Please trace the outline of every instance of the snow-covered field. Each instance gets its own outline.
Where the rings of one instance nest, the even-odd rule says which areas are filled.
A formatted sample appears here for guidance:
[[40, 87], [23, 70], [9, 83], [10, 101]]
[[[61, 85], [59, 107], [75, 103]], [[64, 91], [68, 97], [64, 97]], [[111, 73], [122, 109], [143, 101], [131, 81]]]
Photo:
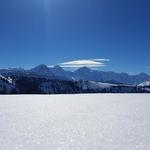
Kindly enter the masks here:
[[0, 96], [0, 150], [150, 150], [150, 95], [146, 94], [96, 94], [90, 95], [68, 95], [46, 96], [22, 96], [24, 95], [16, 96]]

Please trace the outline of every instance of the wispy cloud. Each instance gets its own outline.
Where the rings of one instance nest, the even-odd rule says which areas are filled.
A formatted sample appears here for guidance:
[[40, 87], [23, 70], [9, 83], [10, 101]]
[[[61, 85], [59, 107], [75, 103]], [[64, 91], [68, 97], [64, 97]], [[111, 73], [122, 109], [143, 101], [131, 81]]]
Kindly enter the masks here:
[[96, 68], [103, 67], [107, 64], [105, 63], [109, 61], [109, 59], [82, 59], [78, 60], [70, 61], [58, 64], [59, 65], [64, 68], [70, 68], [74, 69], [82, 67]]
[[147, 66], [149, 67], [145, 67], [148, 69], [150, 69], [150, 66]]

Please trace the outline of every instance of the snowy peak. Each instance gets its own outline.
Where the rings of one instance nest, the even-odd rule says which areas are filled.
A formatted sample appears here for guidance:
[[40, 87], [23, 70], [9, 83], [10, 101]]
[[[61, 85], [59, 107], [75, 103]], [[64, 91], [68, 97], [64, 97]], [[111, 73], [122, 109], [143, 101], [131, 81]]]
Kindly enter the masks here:
[[65, 71], [62, 69], [63, 68], [58, 65], [57, 65], [52, 68], [54, 69], [61, 70]]
[[140, 76], [147, 77], [149, 75], [143, 72], [139, 73], [141, 74], [137, 74]]
[[92, 70], [90, 68], [86, 67], [82, 67], [74, 71], [77, 72], [91, 72]]
[[32, 69], [33, 70], [45, 70], [49, 68], [45, 65], [43, 64], [42, 64], [40, 65], [39, 65]]
[[100, 74], [100, 72], [93, 70], [90, 69], [86, 67], [82, 67], [82, 68], [77, 69], [79, 70], [74, 71], [73, 75], [74, 73], [74, 78], [79, 79], [77, 80], [81, 80], [96, 81], [101, 81], [102, 80]]
[[138, 86], [144, 87], [145, 86], [150, 86], [150, 81], [146, 81], [144, 82], [139, 84]]
[[62, 69], [64, 68], [62, 68], [58, 65], [56, 66], [55, 66], [51, 68], [50, 67], [51, 72], [55, 75], [55, 78], [59, 79], [63, 79], [63, 80], [67, 79], [67, 75], [68, 77], [67, 73], [68, 72]]
[[42, 64], [28, 71], [31, 73], [35, 73], [34, 74], [46, 76], [51, 77], [55, 75], [51, 72], [50, 68], [43, 64]]
[[58, 64], [56, 67], [55, 65], [52, 69], [51, 67], [51, 71], [57, 74], [59, 74], [60, 72], [60, 74], [65, 72], [66, 71], [62, 69], [64, 68], [61, 68]]
[[12, 84], [12, 79], [9, 77], [7, 78], [3, 76], [0, 74], [0, 79], [10, 84]]
[[7, 94], [12, 93], [12, 92], [15, 87], [13, 83], [13, 81], [9, 76], [8, 78], [4, 76], [0, 75], [0, 94]]

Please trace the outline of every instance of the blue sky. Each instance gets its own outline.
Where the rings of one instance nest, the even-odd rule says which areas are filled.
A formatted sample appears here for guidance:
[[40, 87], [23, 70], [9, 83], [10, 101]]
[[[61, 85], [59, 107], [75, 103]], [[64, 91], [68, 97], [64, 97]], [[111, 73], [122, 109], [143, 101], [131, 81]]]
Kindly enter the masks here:
[[77, 60], [96, 59], [109, 59], [104, 66], [99, 66], [99, 70], [110, 70], [118, 72], [125, 72], [134, 73], [145, 72], [150, 73], [150, 58], [149, 60], [150, 52], [150, 1], [148, 0], [72, 0], [1, 0], [0, 3], [0, 68], [11, 67], [21, 67], [30, 68], [39, 64], [53, 65]]

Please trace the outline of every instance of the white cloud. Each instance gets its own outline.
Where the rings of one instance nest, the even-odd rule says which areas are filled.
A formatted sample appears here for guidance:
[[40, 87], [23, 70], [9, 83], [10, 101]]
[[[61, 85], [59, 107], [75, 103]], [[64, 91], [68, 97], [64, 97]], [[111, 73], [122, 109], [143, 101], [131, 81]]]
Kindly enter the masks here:
[[91, 60], [98, 61], [107, 62], [111, 60], [107, 59], [93, 59]]
[[110, 59], [81, 59], [83, 60], [79, 59], [81, 60], [77, 60], [61, 63], [57, 65], [59, 65], [64, 68], [78, 68], [82, 67], [97, 68], [102, 67], [106, 65], [106, 62], [110, 61], [108, 60]]

